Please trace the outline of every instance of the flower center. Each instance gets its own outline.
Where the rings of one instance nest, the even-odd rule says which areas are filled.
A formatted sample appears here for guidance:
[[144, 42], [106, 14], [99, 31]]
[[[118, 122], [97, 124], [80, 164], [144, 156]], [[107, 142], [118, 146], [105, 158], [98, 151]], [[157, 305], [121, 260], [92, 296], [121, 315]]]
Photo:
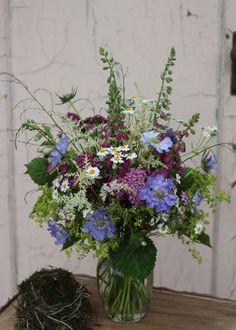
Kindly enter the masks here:
[[95, 170], [93, 169], [92, 169], [88, 172], [91, 174], [95, 174]]
[[164, 198], [166, 194], [165, 193], [162, 189], [158, 188], [159, 189], [156, 189], [154, 194], [157, 199], [162, 200]]
[[98, 218], [97, 220], [96, 218], [95, 225], [96, 227], [100, 229], [102, 229], [104, 226], [104, 219], [102, 218]]

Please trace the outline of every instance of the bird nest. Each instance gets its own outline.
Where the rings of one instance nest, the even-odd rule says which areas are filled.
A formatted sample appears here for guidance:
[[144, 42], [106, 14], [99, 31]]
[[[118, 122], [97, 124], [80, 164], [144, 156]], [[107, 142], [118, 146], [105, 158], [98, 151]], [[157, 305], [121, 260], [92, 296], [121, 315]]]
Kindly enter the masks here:
[[46, 330], [65, 330], [70, 329], [74, 330], [81, 329], [88, 329], [92, 316], [92, 310], [89, 301], [90, 294], [85, 286], [77, 282], [72, 273], [69, 272], [60, 268], [54, 268], [50, 269], [44, 269], [36, 272], [18, 286], [19, 292], [18, 304], [16, 310], [16, 317], [17, 315], [15, 329]]

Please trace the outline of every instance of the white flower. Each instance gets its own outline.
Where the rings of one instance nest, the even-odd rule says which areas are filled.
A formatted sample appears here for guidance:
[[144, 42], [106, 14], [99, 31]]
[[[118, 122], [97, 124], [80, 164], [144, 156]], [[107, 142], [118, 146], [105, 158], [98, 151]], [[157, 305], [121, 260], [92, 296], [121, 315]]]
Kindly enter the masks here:
[[59, 179], [55, 179], [53, 182], [53, 186], [54, 188], [58, 188], [59, 190], [60, 184], [60, 180]]
[[181, 180], [181, 177], [177, 172], [176, 177], [176, 181], [179, 185], [181, 183], [180, 178]]
[[63, 192], [65, 192], [69, 190], [70, 186], [69, 181], [66, 179], [64, 179], [60, 186], [60, 190]]
[[52, 198], [55, 202], [56, 201], [59, 199], [59, 194], [57, 189], [53, 189], [52, 194]]
[[112, 150], [111, 153], [113, 156], [117, 156], [122, 157], [122, 156], [121, 152], [116, 149], [114, 150]]
[[216, 136], [217, 131], [217, 127], [213, 126], [208, 126], [206, 127], [200, 126], [202, 129], [202, 135], [205, 137], [212, 137]]
[[198, 222], [195, 226], [194, 231], [196, 235], [200, 235], [204, 230], [204, 227], [202, 223], [200, 222]]
[[108, 148], [108, 151], [112, 154], [115, 152], [117, 152], [117, 148], [115, 147], [112, 147]]
[[127, 145], [121, 145], [123, 146], [119, 146], [117, 149], [117, 151], [129, 151], [129, 146]]
[[135, 107], [126, 107], [124, 111], [123, 109], [123, 113], [128, 114], [134, 114], [135, 112]]
[[115, 164], [119, 163], [123, 163], [123, 159], [119, 156], [113, 156], [115, 157], [111, 158], [111, 161]]
[[129, 153], [126, 155], [126, 159], [130, 159], [131, 160], [137, 158], [137, 154], [135, 153]]
[[98, 177], [100, 173], [100, 170], [96, 167], [89, 166], [86, 171], [87, 175], [88, 176], [94, 178]]
[[162, 224], [158, 226], [157, 230], [160, 235], [164, 235], [168, 234], [169, 230], [168, 226], [164, 224]]
[[97, 153], [97, 154], [99, 157], [103, 157], [109, 154], [109, 152], [108, 148], [101, 148]]
[[83, 216], [84, 218], [89, 217], [92, 215], [93, 211], [92, 210], [88, 208], [89, 209], [85, 209], [82, 213], [83, 213]]

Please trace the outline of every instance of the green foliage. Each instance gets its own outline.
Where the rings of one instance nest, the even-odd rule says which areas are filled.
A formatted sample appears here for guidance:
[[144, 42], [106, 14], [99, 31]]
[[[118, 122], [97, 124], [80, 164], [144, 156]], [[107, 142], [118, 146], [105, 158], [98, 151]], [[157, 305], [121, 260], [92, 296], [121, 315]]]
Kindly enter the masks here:
[[156, 259], [156, 252], [157, 252], [156, 248], [150, 238], [144, 237], [139, 233], [135, 233], [130, 237], [128, 241], [124, 240], [120, 243], [119, 247], [115, 255], [114, 263], [117, 268], [126, 275], [131, 277], [136, 278], [142, 281], [150, 274], [154, 267]]
[[55, 173], [54, 175], [49, 173], [47, 169], [48, 167], [48, 160], [45, 158], [36, 158], [32, 160], [31, 161], [31, 162], [25, 165], [27, 169], [27, 170], [25, 173], [29, 174], [31, 178], [35, 183], [39, 185], [43, 185], [47, 183], [51, 183], [55, 178]]
[[199, 242], [199, 243], [203, 244], [211, 248], [212, 246], [211, 244], [209, 235], [203, 232], [202, 234], [201, 232], [200, 236], [199, 234], [197, 238]]
[[29, 217], [33, 219], [37, 222], [41, 224], [44, 222], [48, 222], [50, 218], [55, 219], [59, 218], [58, 217], [58, 211], [59, 213], [60, 209], [58, 209], [58, 206], [52, 198], [51, 188], [47, 185], [44, 185], [43, 188], [42, 193], [37, 200]]

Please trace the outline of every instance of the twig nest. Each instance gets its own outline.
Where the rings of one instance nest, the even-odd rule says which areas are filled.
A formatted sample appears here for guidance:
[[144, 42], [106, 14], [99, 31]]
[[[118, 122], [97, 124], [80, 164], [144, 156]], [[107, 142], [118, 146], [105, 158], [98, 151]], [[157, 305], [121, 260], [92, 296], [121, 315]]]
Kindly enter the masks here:
[[16, 311], [17, 320], [16, 321], [15, 329], [46, 330], [67, 330], [88, 329], [88, 322], [91, 320], [92, 312], [89, 300], [90, 293], [85, 286], [77, 282], [72, 273], [60, 268], [54, 268], [50, 269], [44, 269], [36, 272], [18, 286], [19, 293], [18, 304]]

